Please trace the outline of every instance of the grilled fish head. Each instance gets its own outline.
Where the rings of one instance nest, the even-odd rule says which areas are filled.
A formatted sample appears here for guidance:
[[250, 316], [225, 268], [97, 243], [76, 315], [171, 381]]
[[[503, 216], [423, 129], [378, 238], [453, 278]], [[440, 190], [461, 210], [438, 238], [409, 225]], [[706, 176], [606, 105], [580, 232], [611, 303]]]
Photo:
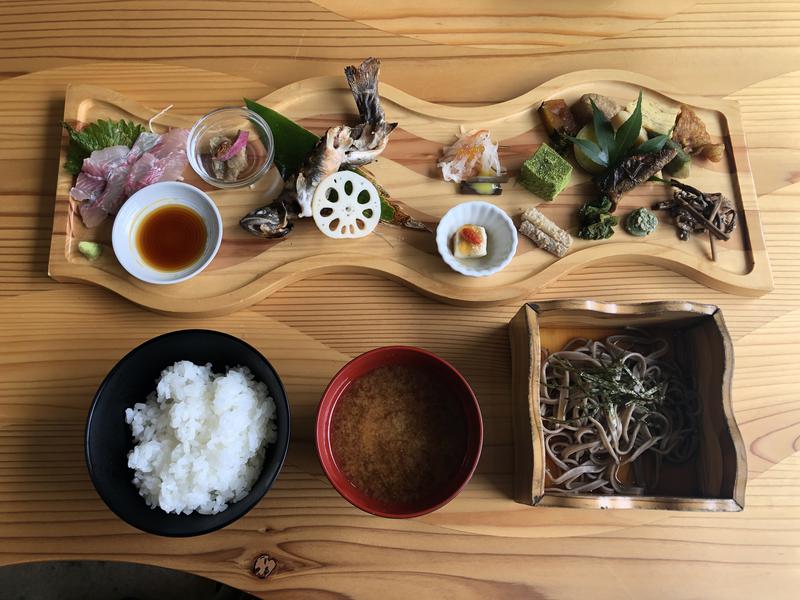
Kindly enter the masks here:
[[282, 201], [276, 201], [268, 205], [255, 210], [249, 213], [240, 220], [240, 226], [248, 232], [259, 237], [270, 239], [278, 239], [284, 237], [290, 233], [293, 228], [293, 224], [290, 220], [285, 205]]

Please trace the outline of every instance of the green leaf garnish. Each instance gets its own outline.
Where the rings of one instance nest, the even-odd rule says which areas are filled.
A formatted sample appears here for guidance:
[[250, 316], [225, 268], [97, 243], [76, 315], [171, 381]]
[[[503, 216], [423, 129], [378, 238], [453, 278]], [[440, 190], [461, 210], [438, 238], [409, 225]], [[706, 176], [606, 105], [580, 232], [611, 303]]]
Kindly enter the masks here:
[[591, 161], [607, 170], [613, 169], [629, 156], [633, 154], [647, 154], [660, 151], [669, 140], [669, 133], [656, 136], [637, 146], [634, 146], [642, 127], [642, 92], [640, 91], [635, 108], [628, 119], [614, 132], [610, 123], [593, 101], [591, 101], [593, 116], [592, 125], [597, 142], [570, 136], [564, 136], [574, 144], [580, 147]]
[[605, 167], [609, 167], [607, 152], [603, 151], [597, 144], [591, 141], [570, 136], [565, 136], [572, 142], [582, 148], [589, 159], [600, 166]]
[[274, 163], [284, 181], [294, 173], [300, 170], [303, 163], [319, 141], [319, 137], [298, 124], [272, 109], [264, 106], [257, 102], [244, 98], [246, 107], [262, 117], [268, 124], [272, 132], [274, 144]]
[[615, 141], [614, 148], [610, 156], [610, 163], [614, 166], [618, 165], [628, 154], [633, 147], [641, 131], [642, 119], [641, 109], [642, 93], [640, 90], [635, 109], [628, 119], [619, 127], [615, 135]]
[[[245, 98], [244, 101], [247, 108], [260, 115], [268, 124], [273, 134], [274, 150], [274, 163], [284, 181], [294, 173], [300, 170], [304, 161], [318, 143], [320, 138], [300, 125], [272, 109], [264, 106], [257, 102]], [[393, 223], [396, 215], [396, 210], [391, 202], [388, 194], [367, 171], [361, 168], [349, 166], [345, 169], [353, 171], [363, 176], [372, 182], [378, 190], [381, 204], [380, 220], [389, 223]]]
[[611, 125], [602, 112], [598, 108], [593, 100], [590, 100], [593, 113], [593, 125], [597, 142], [602, 154], [606, 160], [607, 166], [611, 157], [611, 153], [615, 144], [615, 134]]
[[99, 120], [85, 126], [79, 131], [67, 123], [63, 123], [63, 127], [67, 130], [69, 138], [67, 157], [64, 168], [72, 174], [78, 174], [81, 170], [84, 159], [88, 157], [94, 151], [118, 145], [132, 146], [141, 133], [145, 131], [144, 126], [130, 121], [122, 120], [117, 121], [107, 120]]
[[647, 140], [647, 141], [635, 148], [635, 154], [645, 154], [657, 152], [663, 149], [669, 138], [666, 134], [660, 134]]

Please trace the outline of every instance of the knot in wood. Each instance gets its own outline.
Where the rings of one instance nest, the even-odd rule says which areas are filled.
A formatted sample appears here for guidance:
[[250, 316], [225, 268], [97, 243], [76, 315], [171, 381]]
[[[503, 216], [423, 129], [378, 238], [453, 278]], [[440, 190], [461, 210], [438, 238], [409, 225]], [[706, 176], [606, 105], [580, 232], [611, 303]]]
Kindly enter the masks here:
[[277, 567], [277, 562], [266, 554], [262, 554], [255, 559], [253, 565], [253, 574], [261, 579], [265, 579], [275, 571]]

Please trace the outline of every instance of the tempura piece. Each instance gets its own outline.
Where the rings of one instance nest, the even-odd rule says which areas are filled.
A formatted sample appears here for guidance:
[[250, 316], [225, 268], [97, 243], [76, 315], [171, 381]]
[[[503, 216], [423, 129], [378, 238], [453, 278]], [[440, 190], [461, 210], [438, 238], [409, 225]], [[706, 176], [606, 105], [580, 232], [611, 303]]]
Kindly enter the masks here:
[[524, 212], [519, 230], [522, 234], [531, 239], [536, 246], [560, 258], [566, 255], [573, 242], [572, 237], [565, 231], [559, 227], [536, 208], [532, 207]]
[[703, 121], [687, 105], [682, 105], [675, 124], [672, 139], [679, 143], [688, 154], [703, 157], [713, 162], [720, 162], [724, 154], [724, 144], [713, 144], [710, 136]]

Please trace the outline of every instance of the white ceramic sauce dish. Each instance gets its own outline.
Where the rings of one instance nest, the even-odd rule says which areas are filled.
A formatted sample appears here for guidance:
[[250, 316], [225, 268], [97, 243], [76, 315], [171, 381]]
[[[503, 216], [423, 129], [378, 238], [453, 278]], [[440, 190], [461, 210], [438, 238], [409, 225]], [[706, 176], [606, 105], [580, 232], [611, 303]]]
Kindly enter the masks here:
[[[482, 201], [460, 203], [449, 210], [438, 224], [436, 232], [436, 242], [439, 253], [445, 262], [454, 270], [465, 275], [475, 277], [485, 277], [498, 272], [507, 266], [515, 255], [518, 243], [517, 231], [511, 219], [503, 210], [488, 202]], [[479, 258], [457, 259], [453, 253], [452, 239], [458, 229], [466, 223], [484, 227], [487, 235], [487, 255]]]
[[[206, 193], [191, 185], [181, 182], [158, 182], [143, 188], [131, 196], [124, 204], [115, 218], [112, 233], [112, 245], [116, 256], [123, 268], [134, 277], [145, 282], [155, 284], [173, 284], [187, 280], [201, 272], [214, 258], [221, 244], [223, 228], [221, 216], [213, 200]], [[146, 263], [142, 257], [137, 246], [137, 237], [138, 229], [149, 214], [158, 209], [169, 205], [180, 205], [191, 209], [199, 215], [206, 229], [206, 240], [205, 245], [197, 260], [187, 267], [174, 271], [160, 270]]]

